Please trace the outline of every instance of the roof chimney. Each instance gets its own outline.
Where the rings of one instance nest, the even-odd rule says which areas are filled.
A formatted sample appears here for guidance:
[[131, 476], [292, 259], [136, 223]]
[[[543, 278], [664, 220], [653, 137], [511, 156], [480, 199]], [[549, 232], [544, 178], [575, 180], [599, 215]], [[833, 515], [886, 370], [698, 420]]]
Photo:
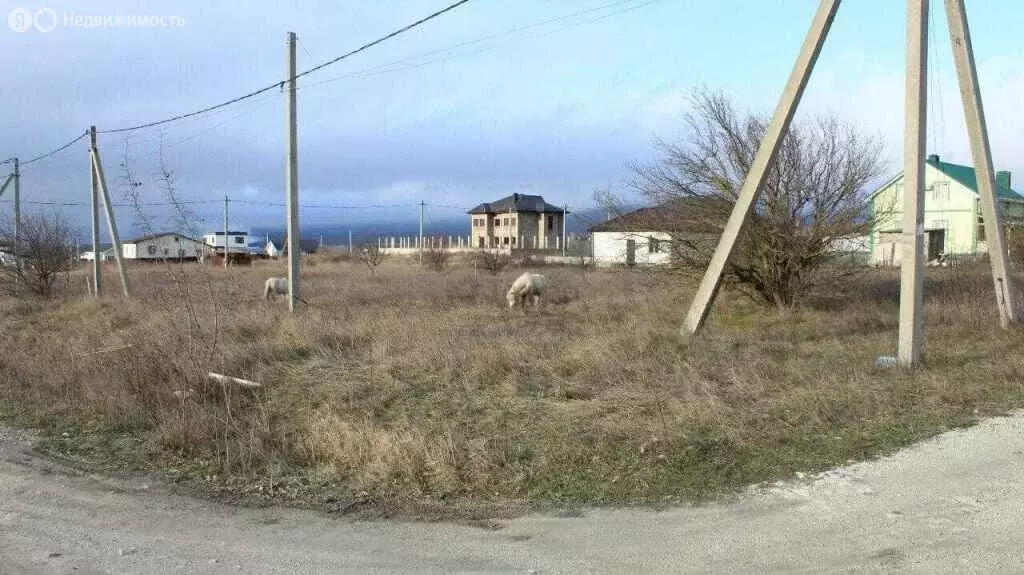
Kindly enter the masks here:
[[938, 154], [932, 154], [927, 157], [927, 161], [930, 163], [936, 164], [940, 162], [940, 158]]
[[1007, 171], [996, 171], [996, 179], [997, 187], [1002, 188], [1011, 189], [1011, 172]]

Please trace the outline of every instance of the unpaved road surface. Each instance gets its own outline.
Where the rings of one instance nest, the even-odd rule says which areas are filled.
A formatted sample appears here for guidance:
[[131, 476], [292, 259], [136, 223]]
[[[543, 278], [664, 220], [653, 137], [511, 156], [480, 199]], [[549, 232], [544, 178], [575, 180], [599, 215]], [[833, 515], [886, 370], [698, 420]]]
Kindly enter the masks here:
[[289, 509], [243, 509], [171, 494], [160, 487], [63, 473], [45, 460], [31, 455], [16, 432], [0, 430], [0, 573], [391, 573], [395, 572], [610, 573], [918, 572], [923, 573], [1024, 573], [1024, 415], [988, 420], [969, 430], [951, 432], [879, 461], [858, 464], [800, 481], [754, 490], [730, 504], [665, 511], [588, 511], [580, 517], [531, 516], [502, 522], [502, 529], [491, 530], [455, 524], [357, 520]]

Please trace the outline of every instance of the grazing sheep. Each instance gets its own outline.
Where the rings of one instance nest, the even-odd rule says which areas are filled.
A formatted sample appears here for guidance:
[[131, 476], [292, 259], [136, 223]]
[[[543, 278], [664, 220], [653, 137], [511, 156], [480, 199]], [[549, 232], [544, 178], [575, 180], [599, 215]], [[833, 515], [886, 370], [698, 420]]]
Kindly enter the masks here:
[[515, 307], [518, 302], [525, 311], [527, 298], [530, 297], [534, 307], [537, 307], [540, 301], [540, 297], [548, 286], [548, 280], [544, 275], [526, 272], [521, 275], [513, 282], [508, 291], [506, 296], [510, 309]]
[[265, 299], [270, 300], [273, 296], [278, 294], [283, 295], [288, 295], [288, 279], [284, 277], [273, 277], [267, 279], [265, 283], [264, 293]]

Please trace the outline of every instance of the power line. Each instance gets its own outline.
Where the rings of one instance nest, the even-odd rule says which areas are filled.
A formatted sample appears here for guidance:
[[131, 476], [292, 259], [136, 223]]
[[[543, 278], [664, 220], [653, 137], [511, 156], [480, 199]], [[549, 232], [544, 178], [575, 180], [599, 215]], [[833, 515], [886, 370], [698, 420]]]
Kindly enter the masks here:
[[[425, 57], [452, 51], [461, 48], [516, 34], [525, 31], [606, 9], [634, 3], [639, 0], [616, 0], [601, 5], [546, 19], [461, 42], [445, 47], [398, 59], [390, 62], [347, 74], [333, 77], [299, 87], [300, 90], [316, 87], [346, 79], [368, 77], [377, 74], [418, 68], [434, 63], [446, 60], [455, 56], [436, 58], [401, 68], [391, 68], [395, 65], [417, 60]], [[540, 37], [555, 33], [578, 25], [596, 22], [618, 14], [639, 9], [662, 0], [650, 0], [613, 12], [601, 15], [593, 19], [569, 25], [538, 36]], [[469, 54], [478, 54], [486, 50], [485, 48]]]
[[[84, 131], [80, 135], [63, 145], [50, 151], [25, 161], [20, 161], [20, 166], [23, 167], [44, 159], [56, 154], [70, 147], [87, 136], [88, 132]], [[4, 161], [0, 161], [0, 165], [5, 164], [13, 163], [13, 157]]]
[[[465, 4], [471, 0], [460, 0], [427, 16], [366, 44], [296, 75], [296, 79], [300, 78], [341, 61], [406, 32]], [[176, 116], [166, 119], [128, 127], [98, 131], [105, 134], [134, 131], [156, 126], [192, 117], [222, 108], [256, 96], [276, 88], [284, 89], [285, 81], [281, 80], [262, 88], [219, 104], [211, 106], [192, 112]]]

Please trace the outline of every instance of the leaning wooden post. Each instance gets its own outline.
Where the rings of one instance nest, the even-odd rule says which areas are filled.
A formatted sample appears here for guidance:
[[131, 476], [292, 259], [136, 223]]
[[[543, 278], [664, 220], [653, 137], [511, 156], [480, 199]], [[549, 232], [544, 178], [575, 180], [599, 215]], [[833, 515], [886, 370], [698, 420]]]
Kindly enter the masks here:
[[743, 226], [753, 207], [770, 168], [773, 164], [781, 141], [788, 129], [840, 4], [840, 0], [821, 0], [818, 10], [805, 39], [799, 55], [749, 171], [738, 198], [692, 303], [687, 313], [682, 331], [683, 335], [697, 333], [702, 327], [719, 288], [724, 271]]

